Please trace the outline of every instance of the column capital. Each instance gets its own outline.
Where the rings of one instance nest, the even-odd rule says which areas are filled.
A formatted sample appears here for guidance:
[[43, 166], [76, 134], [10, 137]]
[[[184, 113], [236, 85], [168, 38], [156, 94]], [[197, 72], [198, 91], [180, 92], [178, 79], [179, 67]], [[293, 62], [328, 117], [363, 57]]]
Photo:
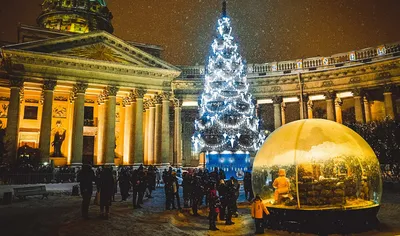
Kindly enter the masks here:
[[383, 87], [384, 94], [387, 93], [392, 93], [393, 89], [393, 88], [392, 84], [385, 84]]
[[150, 104], [149, 99], [145, 100], [143, 102], [143, 111], [144, 111], [150, 108]]
[[154, 107], [155, 107], [155, 102], [154, 98], [148, 100], [147, 99], [149, 108]]
[[173, 102], [173, 106], [174, 104], [175, 108], [180, 108], [182, 106], [183, 100], [184, 99], [174, 96], [172, 96]]
[[352, 92], [354, 97], [358, 97], [362, 96], [363, 90], [360, 88], [355, 88], [350, 91]]
[[57, 84], [57, 81], [56, 80], [46, 79], [48, 80], [44, 80], [43, 83], [43, 90], [49, 90], [53, 91], [55, 88]]
[[131, 105], [130, 97], [128, 95], [126, 98], [125, 96], [122, 100], [122, 104], [124, 108], [125, 107]]
[[272, 97], [272, 100], [274, 104], [281, 104], [283, 102], [283, 98], [279, 96], [276, 96]]
[[9, 79], [9, 83], [11, 88], [19, 88], [23, 87], [24, 83], [24, 80], [22, 78], [14, 77], [10, 76]]
[[134, 91], [132, 90], [127, 97], [129, 100], [129, 102], [135, 102], [136, 97], [135, 96]]
[[334, 101], [335, 102], [335, 106], [340, 106], [338, 107], [342, 106], [343, 102], [341, 98], [340, 97], [336, 97]]
[[98, 96], [98, 101], [97, 99], [98, 105], [102, 105], [100, 104], [104, 103], [105, 97], [103, 90]]
[[73, 88], [73, 92], [76, 94], [81, 93], [85, 93], [87, 88], [88, 88], [88, 84], [83, 82], [79, 82], [75, 84]]
[[168, 92], [162, 92], [158, 95], [160, 95], [163, 101], [169, 101], [169, 100], [171, 97], [170, 93]]
[[324, 93], [326, 100], [331, 100], [335, 99], [336, 95], [336, 92], [332, 90], [331, 90], [329, 91], [328, 91]]
[[161, 104], [163, 99], [162, 100], [162, 96], [160, 94], [156, 94], [153, 99], [154, 104]]
[[144, 89], [138, 88], [134, 90], [133, 89], [133, 93], [136, 98], [143, 98], [146, 93], [146, 90]]
[[119, 88], [117, 86], [113, 85], [110, 85], [106, 87], [104, 91], [105, 95], [108, 96], [116, 96], [118, 91], [119, 91]]

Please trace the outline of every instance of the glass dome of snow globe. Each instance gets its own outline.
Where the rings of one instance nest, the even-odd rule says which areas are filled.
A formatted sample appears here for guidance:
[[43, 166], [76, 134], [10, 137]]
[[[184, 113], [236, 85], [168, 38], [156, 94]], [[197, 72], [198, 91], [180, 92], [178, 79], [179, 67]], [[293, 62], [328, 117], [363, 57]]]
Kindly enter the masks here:
[[[311, 217], [312, 210], [318, 211], [319, 220], [323, 220], [322, 211], [338, 214], [343, 213], [343, 215], [335, 215], [343, 220], [351, 214], [342, 212], [352, 211], [352, 217], [358, 217], [353, 213], [358, 210], [369, 212], [370, 218], [362, 220], [361, 224], [371, 224], [371, 221], [375, 221], [382, 194], [382, 184], [380, 168], [378, 160], [372, 149], [364, 139], [351, 129], [341, 124], [332, 121], [321, 119], [305, 119], [286, 124], [273, 132], [267, 139], [256, 155], [253, 166], [252, 182], [254, 193], [260, 195], [267, 207], [281, 224], [293, 211], [297, 212], [295, 217]], [[307, 212], [307, 216], [298, 213]], [[333, 219], [327, 215], [328, 219]]]

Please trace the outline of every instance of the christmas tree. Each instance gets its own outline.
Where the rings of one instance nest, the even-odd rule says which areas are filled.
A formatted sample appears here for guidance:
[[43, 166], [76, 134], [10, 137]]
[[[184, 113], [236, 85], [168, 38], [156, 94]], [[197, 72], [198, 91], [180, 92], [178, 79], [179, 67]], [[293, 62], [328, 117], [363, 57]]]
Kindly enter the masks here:
[[230, 18], [226, 14], [226, 2], [223, 0], [223, 9], [222, 16], [218, 20], [217, 35], [211, 46], [212, 52], [207, 61], [204, 85], [204, 90], [202, 94], [199, 98], [199, 117], [195, 122], [195, 133], [192, 138], [193, 145], [196, 150], [206, 153], [206, 168], [211, 170], [215, 167], [223, 168], [227, 173], [227, 177], [234, 175], [239, 179], [243, 172], [249, 170], [250, 164], [250, 153], [257, 151], [265, 139], [265, 135], [259, 131], [259, 121], [256, 115], [252, 95], [248, 93], [249, 87], [246, 74], [246, 67], [238, 51], [238, 47], [233, 38]]

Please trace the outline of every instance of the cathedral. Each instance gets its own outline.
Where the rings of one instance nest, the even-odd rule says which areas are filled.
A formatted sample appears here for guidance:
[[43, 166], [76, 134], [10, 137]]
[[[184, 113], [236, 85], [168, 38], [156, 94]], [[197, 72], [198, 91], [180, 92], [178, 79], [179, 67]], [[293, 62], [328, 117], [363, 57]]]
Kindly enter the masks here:
[[[5, 131], [4, 144], [7, 158], [19, 158], [18, 151], [22, 146], [38, 149], [41, 163], [52, 162], [57, 166], [90, 164], [97, 165], [149, 165], [198, 166], [204, 164], [204, 156], [192, 150], [191, 136], [194, 132], [194, 123], [197, 113], [198, 96], [202, 93], [205, 70], [203, 66], [174, 66], [161, 59], [162, 48], [158, 46], [127, 41], [113, 35], [112, 14], [103, 0], [44, 0], [41, 13], [37, 19], [37, 26], [20, 25], [18, 29], [18, 43], [3, 45], [0, 49], [0, 125]], [[263, 120], [262, 125], [265, 130], [272, 131], [284, 124], [299, 119], [322, 118], [342, 123], [367, 122], [389, 119], [400, 119], [400, 43], [393, 43], [327, 56], [247, 65], [247, 74], [251, 92], [256, 99], [258, 116]]]

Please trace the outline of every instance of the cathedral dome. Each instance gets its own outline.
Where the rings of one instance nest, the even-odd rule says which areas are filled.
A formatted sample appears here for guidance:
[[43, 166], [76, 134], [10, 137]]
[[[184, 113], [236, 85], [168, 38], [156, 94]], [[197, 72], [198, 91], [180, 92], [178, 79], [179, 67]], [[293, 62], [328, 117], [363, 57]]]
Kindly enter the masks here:
[[45, 0], [42, 4], [42, 12], [36, 21], [41, 27], [49, 29], [79, 33], [85, 33], [96, 30], [103, 30], [112, 33], [113, 31], [113, 27], [111, 23], [112, 15], [106, 5], [105, 0]]

